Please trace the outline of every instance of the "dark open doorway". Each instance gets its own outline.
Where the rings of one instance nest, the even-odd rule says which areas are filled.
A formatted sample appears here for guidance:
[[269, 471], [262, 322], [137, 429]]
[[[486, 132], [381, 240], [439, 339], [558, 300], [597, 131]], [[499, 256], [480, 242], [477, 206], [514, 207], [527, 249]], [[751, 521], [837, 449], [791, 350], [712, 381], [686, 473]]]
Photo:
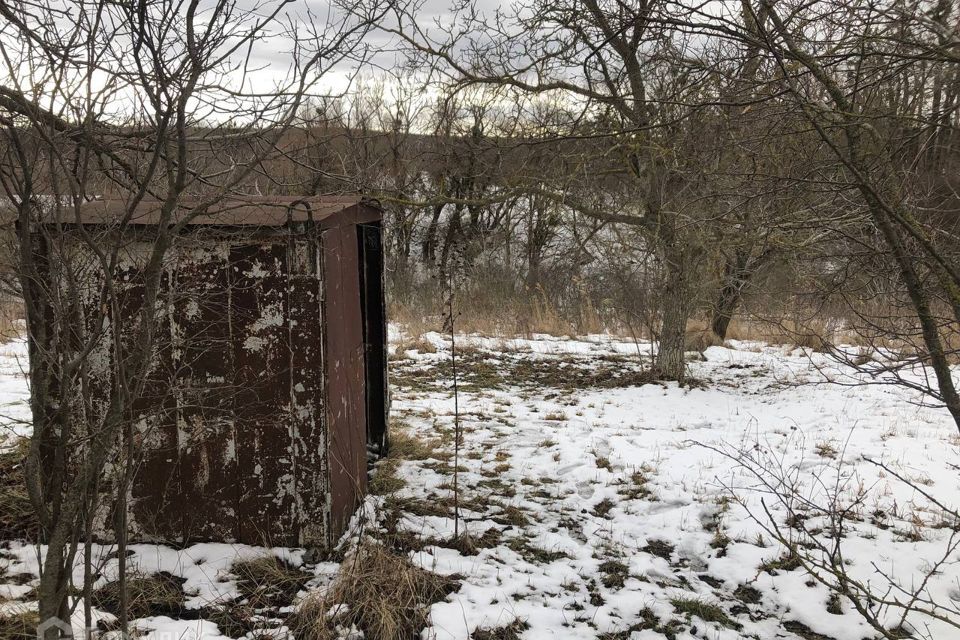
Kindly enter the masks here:
[[366, 381], [367, 442], [369, 450], [380, 455], [385, 455], [388, 447], [387, 423], [388, 397], [386, 365], [387, 351], [387, 334], [383, 280], [383, 254], [381, 225], [376, 223], [358, 225], [358, 236], [360, 260], [360, 283]]

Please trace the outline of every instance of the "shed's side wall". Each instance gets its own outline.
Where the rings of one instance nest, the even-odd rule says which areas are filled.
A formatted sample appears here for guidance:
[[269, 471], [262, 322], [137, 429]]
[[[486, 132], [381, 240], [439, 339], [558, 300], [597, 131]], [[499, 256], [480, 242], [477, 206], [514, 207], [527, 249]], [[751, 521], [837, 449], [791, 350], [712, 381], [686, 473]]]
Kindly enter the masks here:
[[331, 507], [331, 542], [343, 533], [367, 488], [366, 455], [365, 361], [361, 309], [357, 227], [352, 222], [322, 230], [324, 277], [326, 289], [324, 304], [325, 358], [327, 373], [326, 396], [327, 400], [326, 417], [328, 427]]

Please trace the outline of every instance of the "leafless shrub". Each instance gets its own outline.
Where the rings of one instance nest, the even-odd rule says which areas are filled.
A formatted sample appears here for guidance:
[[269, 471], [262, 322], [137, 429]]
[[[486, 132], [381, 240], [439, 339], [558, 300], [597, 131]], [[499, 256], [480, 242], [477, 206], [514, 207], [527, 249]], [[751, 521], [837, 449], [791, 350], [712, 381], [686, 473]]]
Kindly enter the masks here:
[[[895, 575], [875, 561], [871, 563], [872, 575], [866, 576], [851, 567], [846, 553], [848, 538], [856, 535], [866, 519], [868, 504], [875, 495], [850, 472], [839, 451], [829, 449], [838, 459], [823, 471], [807, 474], [802, 464], [788, 465], [781, 457], [761, 447], [742, 449], [725, 446], [702, 445], [731, 460], [750, 481], [745, 485], [725, 483], [725, 488], [767, 535], [786, 550], [781, 559], [760, 568], [767, 571], [802, 569], [818, 582], [851, 604], [854, 610], [878, 633], [887, 640], [899, 640], [906, 637], [933, 638], [925, 626], [934, 620], [960, 630], [960, 604], [933, 596], [930, 581], [960, 561], [960, 512], [942, 502], [920, 484], [881, 462], [864, 459], [926, 500], [929, 507], [938, 513], [937, 522], [925, 524], [946, 532], [940, 552], [919, 575]], [[917, 526], [916, 515], [902, 514]], [[758, 508], [752, 498], [760, 496]]]

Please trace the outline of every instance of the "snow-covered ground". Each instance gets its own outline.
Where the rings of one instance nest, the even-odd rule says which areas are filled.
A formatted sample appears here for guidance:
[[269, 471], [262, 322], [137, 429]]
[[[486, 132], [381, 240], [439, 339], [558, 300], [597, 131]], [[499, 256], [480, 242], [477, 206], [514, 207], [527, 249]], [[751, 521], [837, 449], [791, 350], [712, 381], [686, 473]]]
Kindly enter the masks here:
[[[601, 376], [584, 389], [582, 371], [618, 371], [637, 359], [636, 345], [597, 338], [585, 341], [542, 340], [501, 342], [479, 339], [460, 341], [483, 349], [466, 353], [463, 369], [466, 390], [460, 395], [465, 452], [460, 480], [465, 496], [518, 508], [529, 522], [523, 526], [500, 526], [487, 514], [467, 514], [473, 536], [494, 525], [503, 532], [499, 545], [468, 557], [443, 547], [424, 548], [417, 561], [436, 571], [467, 576], [459, 592], [431, 610], [437, 638], [464, 638], [475, 627], [497, 627], [517, 617], [530, 625], [524, 638], [663, 637], [671, 627], [677, 638], [802, 637], [858, 640], [875, 636], [846, 601], [832, 602], [830, 591], [803, 571], [770, 568], [785, 552], [763, 528], [762, 497], [781, 527], [783, 511], [771, 495], [752, 490], [759, 484], [733, 457], [740, 455], [797, 482], [800, 496], [822, 505], [835, 495], [845, 507], [859, 500], [858, 522], [845, 535], [843, 549], [849, 572], [883, 590], [882, 570], [910, 588], [941, 558], [957, 523], [945, 527], [943, 514], [914, 490], [863, 458], [884, 462], [948, 505], [960, 504], [960, 437], [944, 411], [917, 406], [912, 395], [893, 387], [825, 384], [825, 376], [849, 383], [850, 372], [834, 369], [821, 355], [748, 344], [706, 350], [704, 361], [691, 363], [692, 388], [658, 384], [624, 387]], [[449, 360], [443, 337], [435, 335], [435, 354], [410, 353], [395, 366], [394, 414], [425, 438], [451, 422], [452, 401], [446, 380], [431, 385], [427, 375], [405, 384], [412, 372]], [[960, 556], [953, 554], [928, 584], [930, 598], [947, 606], [960, 604]], [[408, 493], [430, 500], [448, 494], [449, 472], [440, 474], [407, 462]], [[427, 537], [449, 538], [451, 519], [407, 516], [405, 525]], [[716, 605], [729, 617], [727, 624], [685, 618], [690, 600]], [[932, 638], [956, 638], [957, 630], [927, 622]], [[745, 504], [730, 500], [732, 487]]]
[[[943, 555], [959, 524], [929, 498], [956, 509], [960, 502], [960, 435], [945, 411], [921, 406], [910, 392], [891, 386], [849, 386], [853, 373], [835, 367], [819, 354], [746, 343], [710, 348], [690, 366], [690, 385], [647, 383], [642, 372], [648, 349], [609, 338], [506, 340], [461, 336], [459, 412], [463, 434], [457, 467], [461, 518], [471, 543], [453, 540], [454, 405], [448, 340], [433, 333], [415, 350], [400, 352], [392, 363], [394, 429], [428, 446], [395, 470], [405, 485], [391, 494], [367, 498], [365, 532], [391, 545], [400, 540], [414, 562], [437, 573], [455, 575], [460, 588], [432, 607], [424, 638], [450, 639], [511, 626], [515, 634], [485, 637], [715, 640], [786, 638], [853, 640], [877, 637], [845, 598], [839, 598], [789, 558], [770, 532], [775, 528], [809, 546], [818, 540], [828, 544], [838, 525], [819, 517], [815, 507], [833, 502], [847, 511], [842, 533], [842, 563], [852, 577], [891, 598], [887, 576], [910, 591], [932, 572], [923, 594], [938, 606], [960, 608], [960, 554]], [[187, 578], [184, 587], [196, 607], [237, 594], [228, 569], [233, 555], [266, 551], [231, 545], [198, 545], [180, 550], [138, 544], [131, 562], [146, 572], [162, 570]], [[19, 575], [18, 584], [0, 585], [0, 607], [21, 606], [36, 571], [36, 549], [9, 542], [0, 553], [0, 575]], [[26, 386], [15, 360], [23, 349], [14, 344], [0, 349], [0, 401], [14, 419], [23, 419]], [[212, 622], [148, 620], [140, 627], [197, 636], [221, 633]], [[960, 630], [929, 618], [913, 617], [918, 634], [940, 640], [960, 637]], [[794, 486], [793, 514], [759, 482], [777, 478]], [[335, 563], [310, 566], [319, 589], [335, 575]], [[893, 613], [866, 601], [892, 626], [900, 623]], [[274, 549], [269, 552], [302, 562], [299, 550]]]

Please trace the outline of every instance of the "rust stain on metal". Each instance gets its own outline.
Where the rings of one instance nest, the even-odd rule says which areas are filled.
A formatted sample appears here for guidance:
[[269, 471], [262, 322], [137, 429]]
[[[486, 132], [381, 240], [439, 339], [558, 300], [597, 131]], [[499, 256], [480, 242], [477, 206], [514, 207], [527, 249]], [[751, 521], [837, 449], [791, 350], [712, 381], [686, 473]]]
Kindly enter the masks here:
[[[219, 205], [194, 218], [169, 252], [161, 284], [163, 302], [156, 311], [160, 334], [145, 395], [135, 404], [133, 423], [138, 472], [128, 496], [133, 536], [146, 540], [221, 540], [254, 543], [328, 546], [342, 534], [367, 488], [367, 407], [372, 393], [386, 404], [385, 371], [372, 375], [371, 367], [385, 367], [379, 334], [385, 331], [384, 319], [370, 323], [364, 301], [383, 289], [362, 290], [381, 263], [366, 256], [361, 238], [379, 230], [380, 208], [361, 199], [257, 199]], [[129, 217], [138, 230], [127, 227], [116, 235], [124, 240], [120, 310], [128, 327], [135, 327], [144, 295], [139, 273], [152, 245], [149, 227], [158, 215], [148, 202]], [[106, 228], [124, 211], [120, 202], [93, 202], [75, 223]], [[113, 326], [96, 353], [93, 369], [108, 380], [114, 369], [111, 348]], [[95, 305], [98, 274], [91, 270], [87, 305]], [[63, 231], [74, 251], [83, 253], [83, 242], [73, 238], [69, 223]], [[106, 382], [93, 391], [106, 396]]]

